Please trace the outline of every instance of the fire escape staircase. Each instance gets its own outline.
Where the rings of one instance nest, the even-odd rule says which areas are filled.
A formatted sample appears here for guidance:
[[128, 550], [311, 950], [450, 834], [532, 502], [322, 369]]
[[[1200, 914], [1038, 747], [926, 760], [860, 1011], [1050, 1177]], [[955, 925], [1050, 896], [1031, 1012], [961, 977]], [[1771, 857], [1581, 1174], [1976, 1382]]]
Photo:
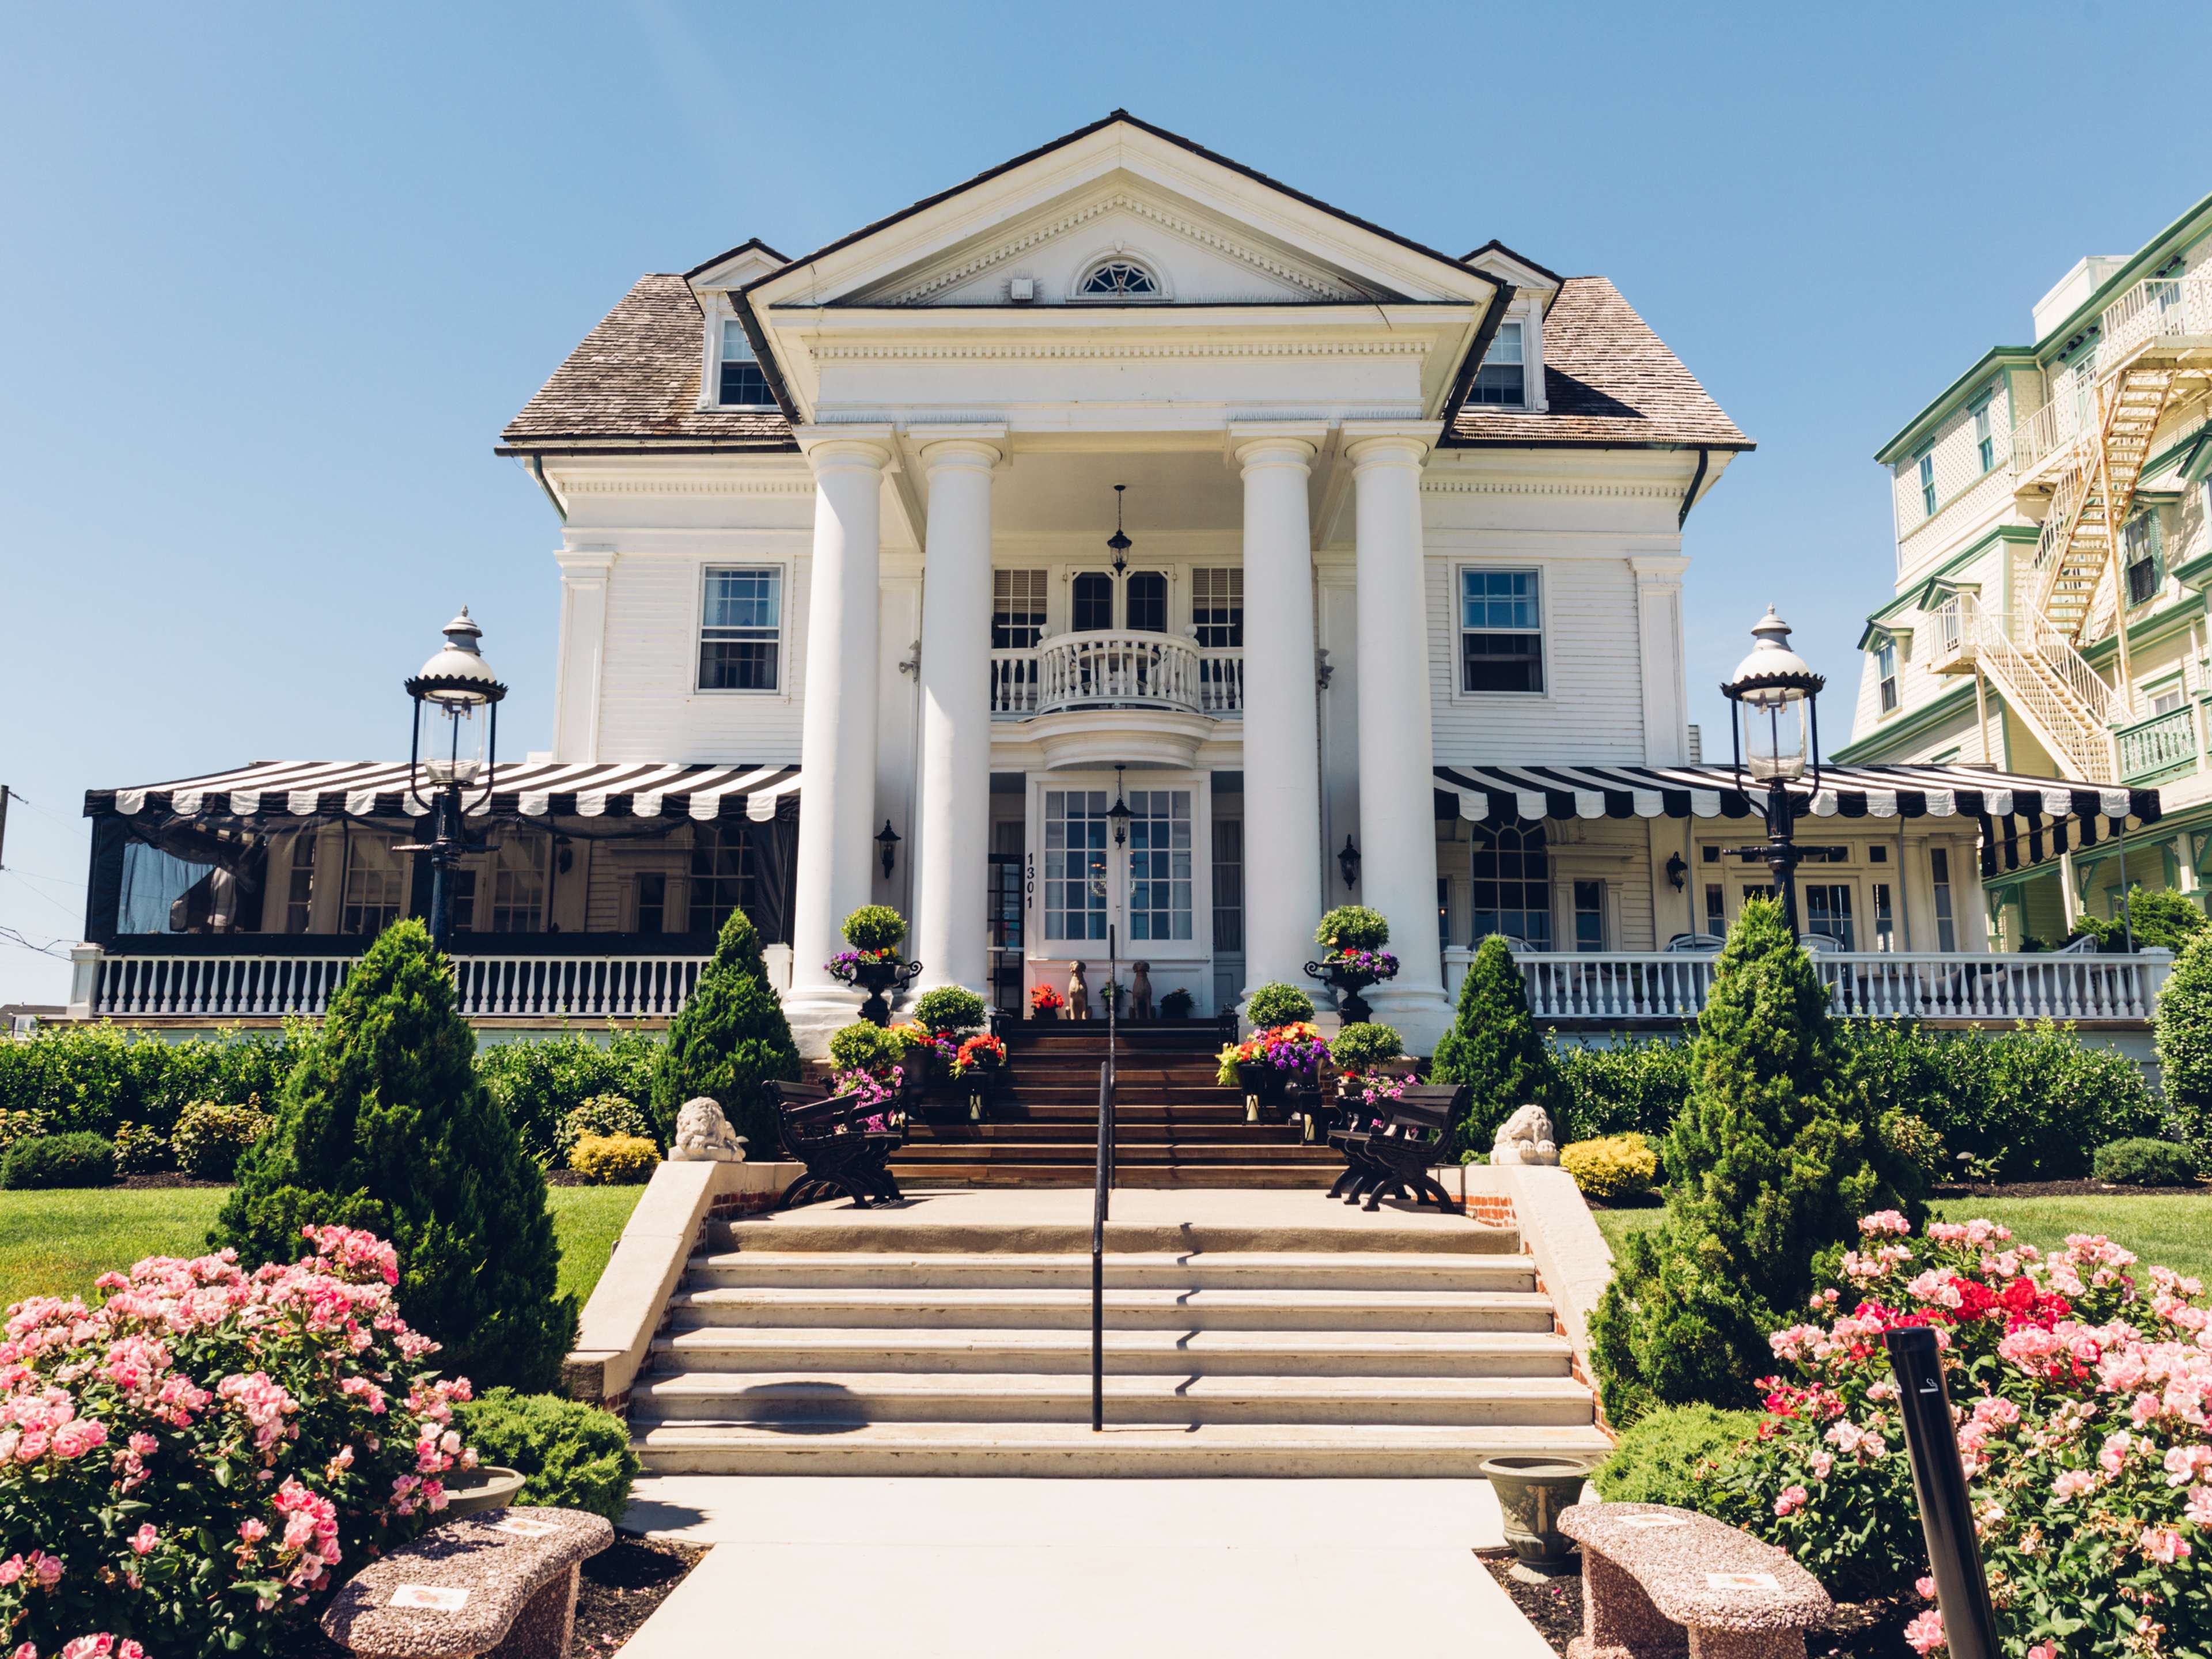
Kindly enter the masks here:
[[2035, 613], [2013, 618], [1984, 609], [1974, 594], [1961, 592], [1946, 605], [1937, 621], [1950, 656], [1969, 665], [1978, 665], [2068, 778], [2084, 782], [2112, 782], [2118, 774], [2111, 728], [2124, 719], [2118, 694], [2049, 623]]

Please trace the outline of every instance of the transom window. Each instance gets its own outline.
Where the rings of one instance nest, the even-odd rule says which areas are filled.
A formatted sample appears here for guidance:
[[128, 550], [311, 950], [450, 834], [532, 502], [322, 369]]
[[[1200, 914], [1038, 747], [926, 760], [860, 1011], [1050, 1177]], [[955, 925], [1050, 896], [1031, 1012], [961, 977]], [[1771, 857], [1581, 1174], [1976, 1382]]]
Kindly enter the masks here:
[[1129, 927], [1131, 939], [1138, 941], [1189, 940], [1192, 937], [1193, 859], [1190, 791], [1185, 790], [1132, 791], [1127, 799], [1132, 816], [1128, 830]]
[[1078, 293], [1085, 297], [1104, 298], [1139, 297], [1158, 298], [1162, 291], [1155, 277], [1146, 267], [1133, 261], [1120, 258], [1106, 260], [1092, 269], [1079, 287]]
[[1541, 823], [1493, 825], [1479, 822], [1473, 825], [1473, 850], [1471, 854], [1473, 944], [1492, 934], [1502, 934], [1537, 951], [1550, 950], [1552, 939], [1551, 895], [1547, 848]]
[[1046, 621], [1047, 573], [1041, 569], [1002, 569], [994, 572], [993, 649], [1032, 649], [1040, 643]]
[[779, 684], [781, 570], [775, 568], [714, 568], [706, 569], [697, 687], [702, 690], [775, 690]]
[[1049, 940], [1103, 940], [1106, 936], [1108, 905], [1106, 849], [1109, 842], [1109, 798], [1104, 791], [1048, 790], [1044, 799], [1044, 937]]
[[1525, 356], [1522, 322], [1508, 320], [1500, 326], [1477, 373], [1469, 399], [1472, 404], [1516, 408], [1525, 405]]
[[765, 375], [740, 322], [727, 319], [721, 324], [718, 399], [721, 405], [730, 407], [769, 407], [775, 401]]
[[1469, 569], [1462, 572], [1462, 683], [1464, 692], [1540, 692], [1544, 690], [1540, 598], [1538, 572]]

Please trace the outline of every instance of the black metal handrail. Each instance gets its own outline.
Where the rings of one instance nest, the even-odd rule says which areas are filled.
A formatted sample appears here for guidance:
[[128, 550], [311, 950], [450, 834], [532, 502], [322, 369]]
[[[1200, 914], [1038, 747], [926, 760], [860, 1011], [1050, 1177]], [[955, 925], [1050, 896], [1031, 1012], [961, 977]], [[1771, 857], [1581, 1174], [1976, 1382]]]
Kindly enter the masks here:
[[1100, 1073], [1091, 1243], [1092, 1431], [1103, 1431], [1103, 1244], [1115, 1164], [1115, 1095], [1117, 1035], [1115, 986], [1117, 977], [1115, 929], [1109, 926], [1109, 957], [1107, 1000], [1109, 1047]]

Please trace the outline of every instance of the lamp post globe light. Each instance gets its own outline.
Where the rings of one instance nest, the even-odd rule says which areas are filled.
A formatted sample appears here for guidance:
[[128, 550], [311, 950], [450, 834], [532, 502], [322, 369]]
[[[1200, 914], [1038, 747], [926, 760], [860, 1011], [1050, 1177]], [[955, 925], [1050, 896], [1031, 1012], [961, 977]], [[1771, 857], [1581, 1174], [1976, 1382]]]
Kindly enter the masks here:
[[1808, 778], [1815, 790], [1820, 783], [1817, 697], [1826, 683], [1789, 645], [1790, 629], [1771, 605], [1752, 629], [1755, 645], [1720, 690], [1735, 706], [1731, 728], [1736, 787], [1748, 797], [1753, 787], [1762, 791], [1767, 840], [1763, 846], [1735, 849], [1747, 861], [1764, 861], [1772, 872], [1793, 939], [1800, 933], [1795, 872], [1800, 862], [1828, 857], [1829, 848], [1797, 847], [1794, 834], [1795, 804], [1790, 786]]
[[441, 953], [449, 944], [454, 866], [464, 854], [484, 849], [469, 841], [464, 825], [465, 812], [488, 801], [493, 790], [496, 763], [496, 708], [507, 692], [484, 660], [479, 647], [482, 632], [465, 608], [442, 629], [446, 642], [404, 686], [414, 704], [408, 795], [429, 807], [431, 836], [428, 844], [404, 849], [428, 853], [432, 865], [431, 933]]

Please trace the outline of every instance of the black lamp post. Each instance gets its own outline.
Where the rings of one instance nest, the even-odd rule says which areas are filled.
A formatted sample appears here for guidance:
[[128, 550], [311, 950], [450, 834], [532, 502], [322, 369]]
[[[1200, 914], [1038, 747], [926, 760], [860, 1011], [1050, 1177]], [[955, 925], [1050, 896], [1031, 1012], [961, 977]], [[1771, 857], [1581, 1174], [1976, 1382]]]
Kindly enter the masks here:
[[[408, 795], [430, 806], [431, 839], [426, 845], [402, 849], [428, 853], [432, 864], [431, 930], [435, 945], [442, 953], [450, 941], [453, 869], [463, 854], [483, 849], [468, 839], [464, 823], [466, 810], [487, 803], [493, 791], [496, 762], [496, 708], [508, 690], [492, 672], [478, 648], [482, 631], [465, 608], [443, 630], [447, 643], [404, 685], [414, 704]], [[433, 726], [425, 742], [425, 714], [447, 721], [443, 733]], [[483, 722], [476, 718], [480, 708], [487, 713]]]
[[1736, 786], [1747, 797], [1754, 783], [1762, 790], [1767, 841], [1761, 846], [1733, 849], [1739, 859], [1765, 862], [1772, 872], [1793, 940], [1801, 935], [1794, 872], [1802, 861], [1826, 860], [1833, 848], [1798, 847], [1794, 841], [1795, 804], [1789, 787], [1810, 775], [1810, 789], [1817, 791], [1820, 781], [1816, 699], [1826, 681], [1789, 647], [1790, 629], [1771, 606], [1753, 629], [1756, 645], [1720, 690], [1737, 707], [1731, 727]]

